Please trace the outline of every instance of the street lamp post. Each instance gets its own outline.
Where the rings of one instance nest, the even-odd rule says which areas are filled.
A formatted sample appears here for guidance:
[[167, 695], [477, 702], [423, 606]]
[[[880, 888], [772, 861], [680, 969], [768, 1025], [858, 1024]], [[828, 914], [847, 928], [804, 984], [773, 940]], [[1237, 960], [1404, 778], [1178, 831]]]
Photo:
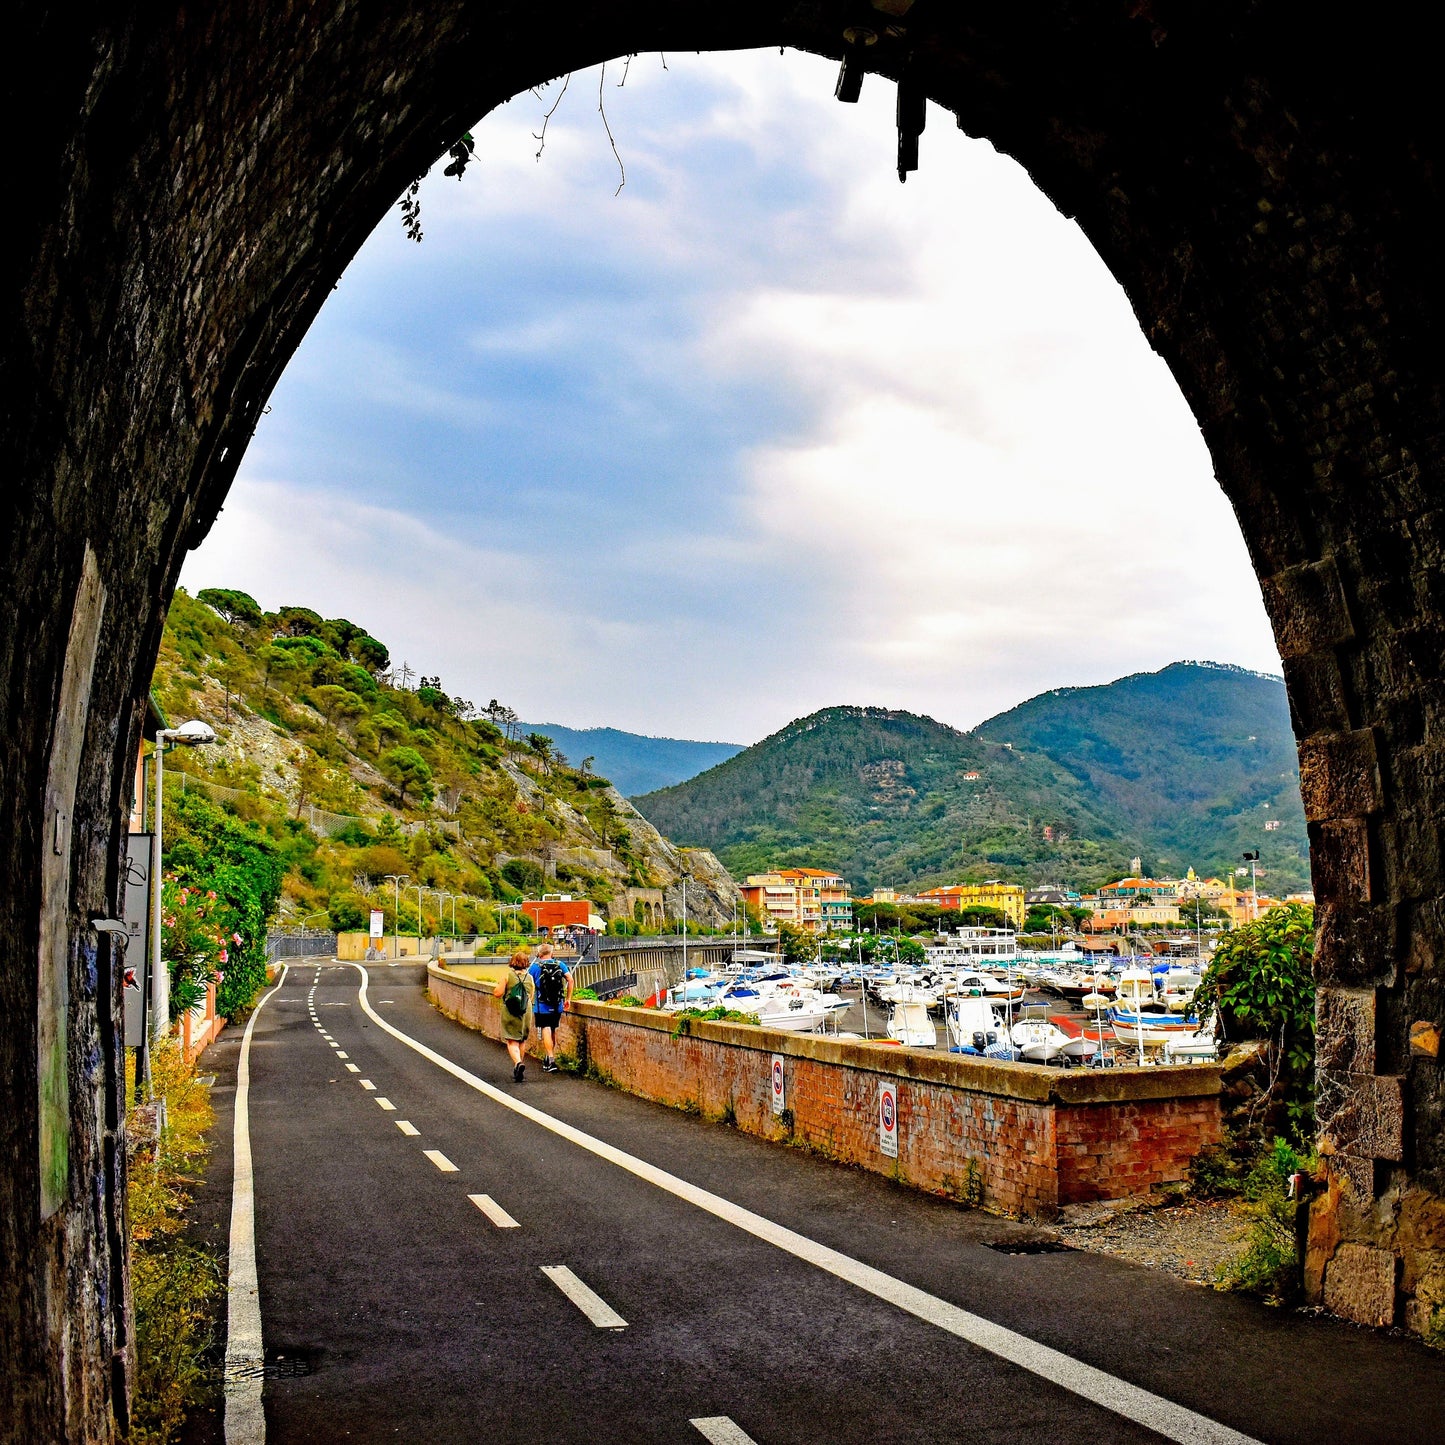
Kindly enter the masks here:
[[421, 944], [423, 936], [424, 920], [423, 885], [417, 884], [418, 899], [417, 944], [417, 956], [421, 957]]
[[143, 1031], [145, 1052], [142, 1064], [145, 1077], [149, 1079], [151, 1062], [150, 1041], [163, 1037], [169, 1026], [169, 1002], [168, 977], [161, 955], [162, 842], [163, 830], [163, 791], [164, 753], [168, 741], [180, 746], [198, 746], [216, 742], [216, 734], [209, 724], [193, 719], [174, 729], [158, 730], [155, 742], [155, 782], [151, 868], [151, 934], [150, 1027]]
[[434, 893], [438, 900], [437, 944], [438, 950], [440, 946], [439, 940], [444, 928], [445, 901], [450, 895], [443, 890], [427, 890]]
[[1251, 903], [1250, 918], [1251, 922], [1256, 921], [1258, 916], [1257, 881], [1256, 866], [1260, 856], [1259, 849], [1246, 851], [1243, 855], [1243, 860], [1250, 864], [1251, 887]]
[[393, 959], [400, 959], [399, 944], [399, 895], [401, 883], [408, 880], [409, 875], [384, 875], [385, 879], [394, 883], [394, 906]]

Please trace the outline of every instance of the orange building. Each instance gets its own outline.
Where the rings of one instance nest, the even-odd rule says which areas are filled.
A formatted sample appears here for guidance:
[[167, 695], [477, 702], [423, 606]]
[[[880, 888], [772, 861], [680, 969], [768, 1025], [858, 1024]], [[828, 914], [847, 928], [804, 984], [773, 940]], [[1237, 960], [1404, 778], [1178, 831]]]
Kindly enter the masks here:
[[790, 868], [749, 876], [740, 889], [746, 904], [761, 921], [774, 927], [783, 922], [812, 932], [845, 931], [852, 927], [852, 900], [846, 880], [823, 869]]

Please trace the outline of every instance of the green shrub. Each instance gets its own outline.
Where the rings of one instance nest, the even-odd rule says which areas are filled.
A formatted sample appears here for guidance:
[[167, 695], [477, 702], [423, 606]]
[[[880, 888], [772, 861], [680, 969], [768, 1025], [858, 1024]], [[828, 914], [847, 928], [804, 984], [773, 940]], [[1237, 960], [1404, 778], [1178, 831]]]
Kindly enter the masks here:
[[1257, 920], [1221, 937], [1192, 1005], [1202, 1015], [1216, 1009], [1228, 1039], [1262, 1040], [1268, 1043], [1291, 1133], [1299, 1143], [1311, 1136], [1313, 1125], [1315, 987], [1312, 969], [1315, 938], [1313, 907], [1294, 903], [1272, 909]]
[[1276, 1138], [1272, 1146], [1260, 1155], [1244, 1179], [1242, 1189], [1246, 1222], [1241, 1253], [1220, 1267], [1218, 1278], [1219, 1287], [1254, 1294], [1275, 1305], [1290, 1303], [1298, 1295], [1300, 1267], [1296, 1221], [1297, 1201], [1289, 1197], [1289, 1181], [1292, 1174], [1312, 1172], [1314, 1161], [1299, 1154], [1284, 1138]]
[[582, 988], [574, 991], [573, 997], [574, 1001], [598, 1001], [598, 996], [594, 990], [590, 988]]

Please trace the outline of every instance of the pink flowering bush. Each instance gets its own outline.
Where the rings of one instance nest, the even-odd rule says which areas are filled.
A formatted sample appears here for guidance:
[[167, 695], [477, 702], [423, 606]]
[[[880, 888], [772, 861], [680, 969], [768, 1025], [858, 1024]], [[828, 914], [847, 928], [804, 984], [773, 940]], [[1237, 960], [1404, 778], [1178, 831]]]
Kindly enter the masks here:
[[162, 891], [162, 954], [170, 974], [170, 1005], [173, 1016], [178, 1016], [204, 999], [209, 985], [220, 977], [228, 962], [232, 950], [242, 943], [239, 933], [225, 931], [225, 906], [214, 891], [181, 883], [173, 874], [164, 876]]

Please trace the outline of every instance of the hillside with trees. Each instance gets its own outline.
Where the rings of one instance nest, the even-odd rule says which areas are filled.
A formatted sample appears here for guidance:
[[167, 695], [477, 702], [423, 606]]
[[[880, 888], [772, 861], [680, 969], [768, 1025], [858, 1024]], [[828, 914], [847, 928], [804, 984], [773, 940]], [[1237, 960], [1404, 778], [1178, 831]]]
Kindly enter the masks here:
[[[622, 930], [629, 925], [628, 889], [659, 889], [669, 916], [678, 914], [682, 878], [687, 877], [689, 914], [701, 923], [730, 921], [736, 892], [718, 861], [705, 851], [674, 849], [593, 767], [568, 761], [549, 737], [523, 732], [515, 712], [495, 699], [480, 707], [445, 690], [440, 676], [417, 676], [364, 627], [296, 605], [267, 612], [243, 592], [210, 588], [192, 597], [178, 590], [165, 628], [153, 681], [153, 695], [172, 723], [198, 717], [217, 729], [216, 745], [171, 751], [166, 766], [166, 865], [181, 882], [208, 889], [208, 853], [222, 845], [274, 860], [274, 867], [250, 860], [266, 883], [260, 894], [273, 923], [344, 929], [364, 928], [371, 908], [384, 910], [387, 930], [418, 931], [418, 885], [422, 885], [422, 931], [452, 927], [453, 902], [440, 907], [435, 893], [454, 895], [457, 932], [494, 932], [518, 916], [505, 907], [545, 887], [587, 897]], [[407, 875], [396, 920], [390, 876]]]
[[1294, 744], [1281, 680], [1218, 665], [1182, 663], [1099, 687], [1048, 692], [965, 733], [921, 716], [875, 708], [835, 707], [811, 714], [691, 781], [637, 798], [639, 807], [672, 837], [712, 848], [736, 874], [787, 865], [837, 868], [858, 889], [996, 877], [1024, 883], [1063, 881], [1088, 888], [1124, 872], [1135, 855], [1150, 872], [1222, 872], [1235, 866], [1244, 848], [1261, 848], [1264, 887], [1279, 893], [1309, 886], [1309, 863]]
[[1051, 690], [974, 728], [975, 736], [1043, 753], [1062, 765], [1118, 826], [1136, 835], [1156, 871], [1182, 870], [1190, 864], [1213, 871], [1232, 866], [1246, 849], [1261, 848], [1264, 886], [1275, 893], [1309, 886], [1308, 836], [1299, 793], [1298, 756], [1281, 679], [1221, 664], [1180, 662], [1156, 672], [1133, 674], [1103, 686]]
[[877, 708], [835, 707], [804, 717], [694, 780], [635, 800], [669, 835], [709, 844], [737, 876], [778, 865], [836, 868], [857, 888], [939, 882], [966, 876], [1101, 877], [1126, 866], [1134, 840], [1119, 837], [1072, 776], [1049, 758], [971, 736], [919, 715]]

